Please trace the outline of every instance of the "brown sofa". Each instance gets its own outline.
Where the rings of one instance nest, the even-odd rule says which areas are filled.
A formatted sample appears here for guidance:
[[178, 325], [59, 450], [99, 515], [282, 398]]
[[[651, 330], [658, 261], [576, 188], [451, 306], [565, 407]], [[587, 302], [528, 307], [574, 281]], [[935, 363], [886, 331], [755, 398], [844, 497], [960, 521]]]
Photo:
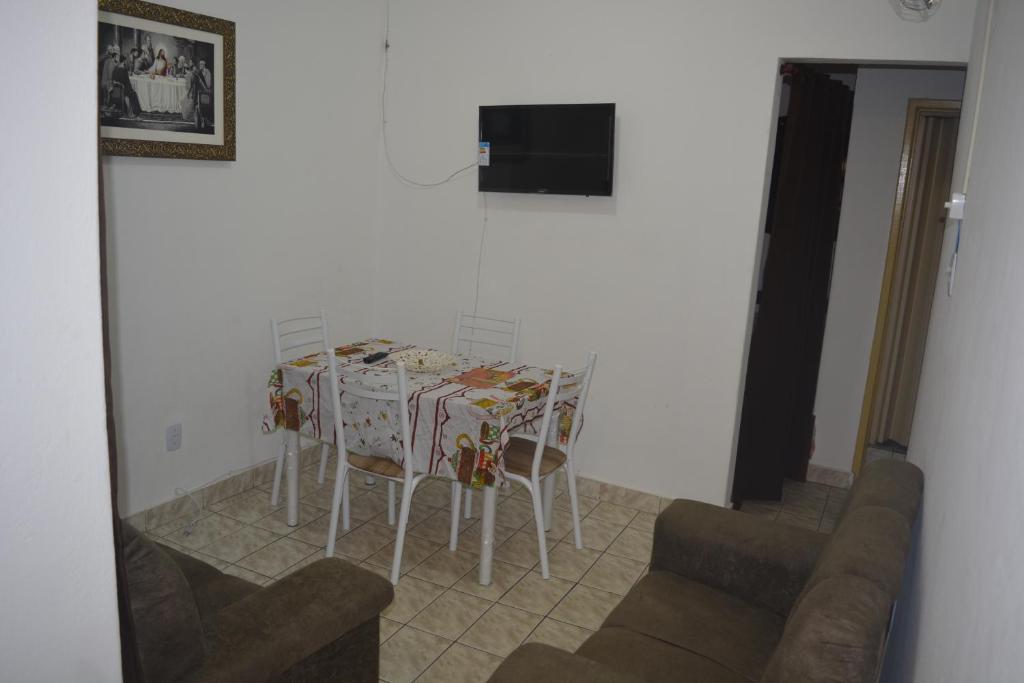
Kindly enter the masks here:
[[876, 680], [923, 490], [923, 475], [915, 466], [899, 461], [878, 461], [865, 467], [850, 493], [834, 533], [829, 535], [697, 502], [676, 500], [660, 514], [656, 522], [650, 571], [608, 616], [601, 628], [573, 654], [537, 643], [521, 646], [495, 671], [492, 682], [565, 683], [572, 680], [605, 683], [688, 681], [703, 683], [868, 682]]
[[125, 523], [122, 528], [129, 599], [139, 671], [134, 675], [146, 681], [306, 681], [310, 680], [379, 681], [379, 613], [394, 598], [392, 584], [374, 573], [335, 558], [321, 559], [264, 588], [222, 572], [205, 563], [150, 540]]

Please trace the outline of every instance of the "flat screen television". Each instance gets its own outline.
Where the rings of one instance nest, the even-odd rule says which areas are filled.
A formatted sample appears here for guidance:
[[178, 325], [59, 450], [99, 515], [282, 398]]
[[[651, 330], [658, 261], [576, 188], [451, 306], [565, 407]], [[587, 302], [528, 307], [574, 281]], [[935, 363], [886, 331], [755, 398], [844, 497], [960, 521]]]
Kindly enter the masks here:
[[479, 140], [481, 148], [481, 162], [479, 166], [479, 191], [606, 196], [612, 195], [615, 103], [596, 104], [518, 105], [484, 106], [479, 107]]

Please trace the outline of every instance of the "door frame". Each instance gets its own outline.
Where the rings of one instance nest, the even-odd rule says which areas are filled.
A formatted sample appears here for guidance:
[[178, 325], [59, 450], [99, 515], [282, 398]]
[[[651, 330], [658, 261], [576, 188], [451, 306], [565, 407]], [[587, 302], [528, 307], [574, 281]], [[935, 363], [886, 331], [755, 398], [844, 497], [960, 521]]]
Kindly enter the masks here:
[[889, 306], [893, 288], [893, 280], [905, 209], [905, 196], [908, 177], [913, 159], [914, 141], [919, 121], [930, 114], [949, 116], [962, 110], [962, 100], [922, 99], [909, 99], [901, 156], [900, 167], [878, 307], [857, 435], [852, 468], [854, 475], [859, 474], [867, 447], [867, 433], [874, 402], [884, 332], [889, 316]]

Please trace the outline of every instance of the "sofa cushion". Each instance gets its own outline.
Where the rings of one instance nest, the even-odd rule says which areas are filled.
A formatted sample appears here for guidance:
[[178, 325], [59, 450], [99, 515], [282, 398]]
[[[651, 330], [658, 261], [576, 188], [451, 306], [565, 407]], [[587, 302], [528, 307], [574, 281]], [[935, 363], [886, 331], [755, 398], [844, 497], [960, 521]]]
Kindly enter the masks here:
[[238, 601], [259, 589], [257, 585], [237, 577], [222, 572], [210, 565], [195, 558], [158, 543], [160, 548], [178, 565], [188, 582], [201, 619], [207, 649], [211, 648], [216, 630], [216, 615], [222, 609]]
[[843, 575], [859, 576], [872, 582], [891, 600], [895, 601], [901, 586], [903, 571], [911, 540], [911, 530], [908, 522], [901, 514], [887, 507], [866, 506], [850, 511], [844, 518], [823, 551], [815, 568], [795, 606], [794, 610], [813, 587], [825, 579]]
[[203, 634], [199, 612], [186, 578], [175, 562], [154, 543], [126, 523], [123, 527], [124, 559], [129, 600], [134, 624], [136, 646], [144, 678], [147, 682], [175, 680], [202, 663], [205, 657]]
[[578, 655], [597, 662], [618, 673], [632, 676], [649, 683], [677, 683], [684, 681], [695, 683], [749, 683], [750, 679], [716, 662], [690, 650], [626, 629], [615, 627], [603, 627], [577, 649]]
[[873, 582], [860, 576], [843, 575], [826, 578], [813, 586], [794, 609], [788, 621], [780, 643], [762, 679], [764, 683], [866, 683], [875, 681], [878, 673], [892, 605], [889, 596]]
[[911, 463], [895, 460], [878, 460], [865, 465], [859, 473], [847, 499], [843, 511], [840, 516], [840, 522], [850, 513], [862, 507], [873, 506], [886, 507], [900, 513], [912, 527], [917, 517], [923, 492], [923, 472]]
[[604, 622], [603, 627], [626, 629], [688, 651], [713, 662], [743, 679], [759, 680], [781, 636], [784, 626], [784, 618], [726, 593], [670, 572], [653, 571], [636, 584]]

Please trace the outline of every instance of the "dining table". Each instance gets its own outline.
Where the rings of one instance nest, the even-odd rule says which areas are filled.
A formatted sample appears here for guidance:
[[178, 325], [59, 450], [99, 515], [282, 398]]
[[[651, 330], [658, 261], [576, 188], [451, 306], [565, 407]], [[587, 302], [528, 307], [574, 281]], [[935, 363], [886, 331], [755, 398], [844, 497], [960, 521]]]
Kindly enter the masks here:
[[[512, 432], [534, 429], [542, 416], [553, 370], [521, 363], [489, 360], [471, 355], [449, 355], [446, 367], [418, 371], [414, 363], [406, 363], [413, 471], [452, 480], [483, 492], [479, 582], [488, 586], [491, 581], [497, 490], [509, 485], [502, 458]], [[403, 351], [426, 348], [383, 338], [372, 338], [334, 348], [333, 359], [337, 367], [338, 387], [331, 387], [327, 359], [323, 352], [281, 363], [273, 370], [268, 381], [269, 410], [262, 419], [264, 433], [287, 429], [286, 478], [287, 522], [291, 527], [298, 524], [298, 457], [300, 436], [338, 446], [330, 391], [340, 391], [344, 449], [362, 455], [387, 457], [401, 464], [402, 454], [395, 404], [356, 396], [344, 390], [352, 382], [376, 391], [393, 391], [397, 387], [396, 356]], [[557, 403], [546, 440], [549, 445], [565, 444], [575, 404], [574, 400]], [[381, 352], [388, 354], [383, 360], [369, 364], [363, 359]], [[575, 379], [570, 372], [561, 385], [570, 385]]]

